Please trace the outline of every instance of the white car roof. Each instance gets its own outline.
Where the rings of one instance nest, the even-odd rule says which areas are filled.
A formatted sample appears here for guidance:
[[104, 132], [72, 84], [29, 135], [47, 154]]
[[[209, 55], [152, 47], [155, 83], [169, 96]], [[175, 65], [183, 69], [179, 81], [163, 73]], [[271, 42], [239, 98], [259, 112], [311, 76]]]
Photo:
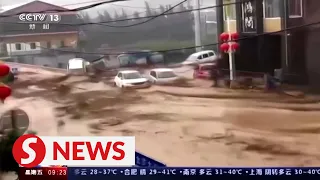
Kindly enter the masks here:
[[200, 67], [205, 66], [209, 66], [216, 65], [216, 63], [205, 63], [203, 64], [199, 64], [199, 66], [202, 66]]
[[139, 73], [139, 71], [135, 70], [123, 70], [118, 72], [119, 73], [125, 73], [123, 74], [130, 73]]
[[204, 50], [206, 51], [202, 51], [191, 54], [191, 56], [197, 56], [201, 55], [205, 53], [213, 52], [214, 54], [214, 51], [212, 50]]
[[170, 71], [174, 71], [172, 69], [168, 68], [154, 68], [156, 69], [151, 69], [151, 71], [161, 72]]

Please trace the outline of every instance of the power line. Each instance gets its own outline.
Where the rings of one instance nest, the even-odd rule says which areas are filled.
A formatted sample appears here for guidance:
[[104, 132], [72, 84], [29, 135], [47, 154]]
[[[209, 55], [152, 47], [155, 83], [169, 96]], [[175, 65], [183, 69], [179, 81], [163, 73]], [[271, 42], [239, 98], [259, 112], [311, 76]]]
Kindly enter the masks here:
[[[320, 24], [320, 20], [316, 22], [310, 23], [298, 26], [294, 26], [289, 28], [282, 29], [282, 30], [265, 33], [261, 33], [253, 36], [241, 38], [238, 39], [238, 41], [240, 41], [257, 37], [267, 35], [275, 34], [288, 31], [289, 30], [299, 29], [305, 27], [307, 27]], [[151, 51], [147, 51], [151, 53], [154, 52], [166, 52], [182, 50], [189, 49], [193, 49], [198, 47], [209, 46], [214, 46], [222, 44], [218, 42], [219, 43], [215, 43], [198, 46], [194, 46], [178, 48], [165, 50]], [[52, 49], [44, 47], [38, 46], [39, 47], [45, 49], [56, 51], [65, 52], [75, 53], [84, 54], [105, 55], [119, 55], [117, 54], [102, 53], [94, 52], [86, 52], [74, 51], [58, 49]], [[142, 52], [130, 52], [128, 53], [124, 53], [127, 54], [138, 54]]]
[[[12, 14], [4, 15], [0, 15], [0, 18], [9, 17], [15, 16], [18, 15], [25, 13], [47, 13], [51, 12], [49, 13], [58, 12], [76, 12], [89, 9], [102, 5], [116, 2], [120, 2], [129, 1], [127, 0], [109, 0], [111, 1], [107, 1], [96, 3], [89, 5], [73, 9], [64, 10], [56, 9], [52, 9], [43, 11], [33, 12], [23, 12]], [[4, 14], [6, 13], [4, 12], [3, 12]]]
[[184, 3], [188, 1], [189, 0], [185, 0], [181, 1], [180, 3], [178, 3], [172, 7], [165, 11], [159, 14], [144, 21], [137, 23], [129, 25], [116, 26], [104, 24], [104, 26], [116, 28], [120, 28], [131, 27], [139, 25], [144, 24], [152, 20], [164, 15], [168, 12], [172, 11], [175, 8]]
[[[124, 7], [128, 8], [141, 9], [148, 9], [145, 7], [136, 7], [123, 5], [113, 4], [109, 4], [112, 6]], [[149, 9], [156, 10], [161, 9], [159, 8], [151, 8]]]
[[[89, 1], [80, 3], [76, 3], [64, 5], [61, 6], [70, 6], [82, 4], [86, 4], [94, 2], [100, 2], [104, 0], [98, 0], [96, 1]], [[131, 17], [135, 16], [135, 13], [127, 15], [127, 17]], [[142, 14], [147, 12], [145, 11], [141, 11], [143, 12], [137, 12], [137, 14]], [[99, 10], [98, 14], [102, 13], [100, 11]], [[113, 5], [114, 7], [114, 4], [107, 4], [109, 5]]]
[[[161, 13], [157, 15], [153, 16], [146, 20], [142, 22], [137, 23], [129, 25], [118, 26], [114, 26], [105, 24], [97, 23], [91, 22], [93, 23], [84, 23], [87, 24], [97, 24], [105, 26], [110, 27], [118, 28], [131, 27], [143, 24], [148, 22], [161, 16], [163, 16], [167, 13], [171, 11], [175, 8], [184, 3], [188, 1], [189, 0], [184, 0], [179, 3], [178, 3], [172, 7]], [[61, 23], [58, 25], [65, 25], [76, 26], [80, 26], [80, 24], [61, 24]], [[25, 23], [2, 22], [0, 23], [15, 24], [23, 24]], [[102, 3], [97, 3], [93, 5], [90, 5], [90, 7], [94, 7], [98, 5], [96, 4], [102, 5], [100, 4], [105, 4], [106, 2]], [[88, 9], [89, 6], [84, 6], [86, 7], [78, 8], [76, 9]], [[113, 2], [123, 1], [127, 1], [125, 0], [113, 0]], [[144, 19], [148, 17], [142, 17], [144, 18], [139, 18], [140, 19]], [[133, 20], [138, 18], [136, 18], [129, 18]], [[71, 10], [69, 11], [75, 11], [73, 10], [75, 9]], [[0, 17], [4, 17], [5, 16], [0, 16]], [[110, 2], [112, 1], [107, 1]], [[21, 14], [20, 12], [19, 14]], [[18, 15], [17, 13], [16, 15]]]
[[[117, 22], [134, 20], [150, 18], [156, 18], [160, 16], [164, 16], [177, 14], [189, 12], [204, 10], [209, 9], [221, 7], [238, 4], [241, 3], [250, 1], [251, 0], [247, 0], [245, 1], [237, 2], [221, 4], [219, 5], [210, 6], [199, 8], [192, 9], [188, 9], [183, 11], [171, 12], [173, 8], [185, 2], [182, 2], [178, 4], [166, 11], [160, 14], [156, 15], [140, 17], [132, 18], [128, 18], [124, 19], [114, 20], [99, 22], [82, 23], [76, 24], [71, 24], [74, 25], [80, 25], [80, 26], [93, 24], [100, 25], [104, 26], [113, 27], [106, 24], [104, 23], [112, 23]], [[63, 25], [71, 25], [69, 24], [60, 24]]]
[[[108, 31], [104, 29], [99, 28], [97, 29], [88, 29], [84, 28], [80, 30], [82, 31], [87, 32], [99, 32], [108, 33], [117, 34], [130, 33], [138, 31], [140, 32], [147, 33], [147, 34], [152, 33], [159, 29], [159, 27], [152, 27], [154, 28], [146, 29], [133, 29], [129, 31]], [[7, 35], [15, 35], [13, 34], [5, 34], [7, 32], [19, 32], [28, 33], [27, 30], [15, 29], [4, 29], [6, 30], [1, 32], [4, 33], [4, 36]], [[187, 21], [180, 21], [174, 24], [177, 25], [183, 24], [189, 22]], [[49, 33], [44, 31], [45, 32], [37, 32], [34, 34], [41, 33]], [[1, 39], [1, 34], [0, 37]], [[1, 21], [0, 23], [1, 25]], [[162, 26], [161, 28], [163, 28]], [[133, 30], [135, 31], [132, 31]]]
[[[148, 12], [146, 11], [143, 11], [139, 12], [135, 12], [131, 14], [127, 15], [127, 17], [134, 17], [137, 13], [138, 15]], [[101, 14], [101, 11], [99, 11], [98, 14]], [[102, 15], [103, 13], [105, 11], [102, 11]], [[115, 10], [114, 8], [113, 10]], [[91, 19], [91, 18], [90, 17], [90, 19]], [[98, 23], [99, 23], [99, 22], [98, 21]]]
[[[73, 24], [67, 23], [60, 23], [57, 25], [74, 26], [79, 26], [94, 25], [98, 25], [110, 27], [126, 27], [124, 26], [114, 26], [108, 25], [105, 23], [110, 23], [126, 21], [135, 20], [141, 19], [152, 18], [151, 21], [152, 20], [158, 17], [163, 16], [178, 14], [183, 13], [196, 11], [201, 10], [210, 9], [214, 8], [221, 7], [238, 4], [241, 3], [249, 1], [250, 0], [246, 0], [246, 1], [237, 2], [221, 4], [222, 5], [209, 6], [200, 8], [184, 10], [185, 11], [169, 12], [173, 9], [167, 10], [167, 11], [157, 15], [147, 16], [142, 17], [128, 18], [124, 19], [114, 20], [99, 22], [90, 22]], [[9, 24], [24, 24], [26, 23], [12, 22], [0, 22], [0, 23]], [[179, 4], [175, 6], [179, 6], [181, 4]], [[129, 27], [132, 25], [128, 25]], [[182, 1], [181, 5], [183, 3]], [[143, 24], [142, 21], [141, 23]], [[9, 15], [8, 17], [10, 17]], [[148, 21], [150, 21], [149, 19]]]
[[[108, 4], [112, 6], [124, 7], [129, 8], [140, 9], [148, 9], [145, 7], [136, 7], [123, 5], [113, 4]], [[127, 17], [131, 17], [136, 15], [137, 14], [142, 14], [148, 12], [147, 10], [146, 11], [136, 12], [132, 13], [134, 14], [127, 15]], [[162, 8], [160, 7], [156, 8], [149, 8], [152, 10], [159, 10]]]
[[[62, 7], [71, 6], [85, 4], [89, 4], [89, 2], [92, 6], [92, 3], [100, 2], [101, 3], [103, 1], [104, 3], [104, 0], [94, 0], [96, 1], [89, 1], [77, 3], [72, 3], [70, 4], [58, 5]], [[133, 8], [146, 9], [145, 7], [135, 7], [123, 5], [111, 4], [107, 4], [109, 5], [123, 7]], [[9, 17], [17, 15], [18, 14], [14, 14], [10, 15], [0, 16], [1, 19], [1, 17], [5, 17], [9, 16]], [[139, 14], [145, 13], [148, 11], [143, 11], [141, 12], [136, 12]], [[162, 8], [149, 8], [155, 10], [160, 9]], [[130, 15], [127, 16], [134, 16], [134, 14]], [[6, 11], [12, 10], [10, 9]], [[25, 5], [24, 3], [23, 5]], [[57, 4], [56, 6], [58, 6]], [[3, 13], [5, 13], [4, 11]]]
[[[110, 4], [108, 5], [122, 7], [132, 8], [147, 9], [146, 7], [135, 7], [122, 5]], [[145, 11], [135, 12], [131, 14], [127, 15], [127, 17], [132, 17], [136, 15], [140, 15], [141, 14], [149, 12], [147, 10]], [[162, 8], [149, 8], [153, 10], [158, 10]], [[100, 23], [102, 22], [97, 22]]]
[[93, 1], [88, 1], [84, 2], [76, 3], [69, 4], [61, 5], [62, 7], [69, 6], [79, 5], [84, 4], [89, 4], [90, 3], [101, 2], [105, 0], [95, 0]]
[[[85, 4], [90, 4], [88, 3], [92, 4], [92, 3], [104, 1], [105, 0], [97, 0], [93, 1], [89, 1], [77, 3], [67, 4], [61, 5], [62, 7], [71, 6]], [[142, 7], [134, 7], [121, 5], [109, 4], [108, 5], [123, 7], [138, 8], [144, 8]], [[144, 11], [140, 12], [136, 12], [139, 14], [141, 14], [146, 12], [148, 11]], [[131, 17], [135, 15], [136, 14], [132, 14], [128, 15], [128, 17]], [[144, 9], [146, 9], [145, 7]], [[159, 9], [158, 7], [157, 9]]]

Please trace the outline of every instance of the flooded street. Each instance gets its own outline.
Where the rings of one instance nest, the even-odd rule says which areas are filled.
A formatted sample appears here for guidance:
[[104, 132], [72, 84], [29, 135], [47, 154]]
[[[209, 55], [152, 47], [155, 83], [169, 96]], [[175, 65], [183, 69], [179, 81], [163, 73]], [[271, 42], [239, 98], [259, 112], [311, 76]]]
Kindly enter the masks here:
[[[256, 95], [256, 98], [234, 98], [242, 95], [238, 92], [229, 92], [223, 93], [212, 88], [183, 88], [155, 86], [149, 89], [123, 92], [118, 89], [109, 86], [102, 82], [91, 82], [85, 77], [51, 78], [36, 82], [27, 82], [28, 78], [26, 74], [14, 87], [14, 98], [8, 99], [3, 107], [3, 111], [17, 106], [28, 114], [30, 121], [29, 130], [37, 131], [39, 135], [60, 136], [136, 136], [136, 150], [172, 166], [320, 166], [320, 160], [320, 135], [320, 105], [315, 102], [301, 102], [293, 98], [255, 93], [251, 93], [252, 97]], [[230, 98], [226, 98], [226, 94], [230, 94]], [[174, 94], [181, 92], [179, 96]], [[213, 94], [211, 98], [208, 94]]]

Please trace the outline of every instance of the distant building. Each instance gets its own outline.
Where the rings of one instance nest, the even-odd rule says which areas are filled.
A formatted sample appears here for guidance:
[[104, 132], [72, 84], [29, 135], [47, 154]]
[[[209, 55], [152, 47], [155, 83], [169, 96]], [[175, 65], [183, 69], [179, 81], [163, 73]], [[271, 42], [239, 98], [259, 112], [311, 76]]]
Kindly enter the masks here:
[[[0, 14], [1, 18], [0, 36], [2, 44], [0, 50], [1, 56], [10, 56], [15, 62], [41, 65], [53, 67], [63, 68], [67, 67], [68, 60], [76, 56], [75, 52], [77, 48], [78, 40], [78, 27], [71, 24], [81, 23], [78, 15], [77, 17], [77, 12], [67, 12], [68, 9], [51, 4], [40, 1], [34, 1], [6, 11], [5, 11]], [[20, 14], [27, 14], [30, 13], [37, 13], [38, 17], [32, 16], [29, 22], [27, 16]], [[51, 13], [46, 12], [51, 10]]]

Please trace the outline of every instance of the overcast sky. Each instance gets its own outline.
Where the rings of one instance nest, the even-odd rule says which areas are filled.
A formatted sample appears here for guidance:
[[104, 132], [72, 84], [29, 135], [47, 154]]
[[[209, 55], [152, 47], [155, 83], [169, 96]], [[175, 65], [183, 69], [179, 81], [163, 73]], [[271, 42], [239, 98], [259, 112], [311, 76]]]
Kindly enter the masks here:
[[[134, 12], [132, 11], [136, 11], [141, 12], [145, 11], [144, 6], [146, 1], [148, 2], [151, 8], [158, 8], [160, 4], [161, 5], [170, 5], [168, 4], [174, 5], [182, 1], [183, 0], [129, 0], [126, 2], [119, 2], [94, 8], [90, 11], [93, 15], [97, 12], [102, 10], [103, 9], [108, 9], [110, 12], [115, 11], [121, 11], [121, 9], [123, 9], [129, 14]], [[69, 1], [63, 0], [42, 0], [45, 2], [65, 7], [70, 9], [88, 5], [93, 4], [99, 2], [104, 2], [101, 0], [67, 0]], [[25, 4], [29, 2], [32, 2], [34, 0], [0, 0], [0, 4], [1, 6], [4, 10], [8, 10], [20, 5]], [[201, 2], [201, 7], [207, 6], [211, 6], [215, 4], [215, 0], [200, 0]], [[194, 4], [194, 0], [189, 0], [191, 4]]]

